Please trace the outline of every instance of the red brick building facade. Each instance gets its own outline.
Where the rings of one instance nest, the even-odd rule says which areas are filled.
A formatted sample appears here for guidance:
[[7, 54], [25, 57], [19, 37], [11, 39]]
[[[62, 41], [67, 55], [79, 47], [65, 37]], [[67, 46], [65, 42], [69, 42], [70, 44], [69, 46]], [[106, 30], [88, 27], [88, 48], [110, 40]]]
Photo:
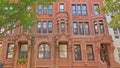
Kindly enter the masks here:
[[[33, 29], [33, 35], [32, 35], [26, 32], [28, 31], [23, 31], [22, 27], [19, 27], [13, 30], [9, 31], [1, 38], [0, 39], [0, 63], [3, 64], [4, 68], [120, 68], [120, 65], [115, 62], [113, 53], [114, 49], [113, 42], [109, 34], [108, 33], [107, 25], [104, 14], [101, 10], [99, 13], [96, 9], [102, 6], [103, 4], [102, 0], [60, 0], [60, 1], [56, 3], [52, 3], [49, 8], [43, 7], [41, 7], [41, 4], [38, 4], [37, 13], [38, 11], [38, 22]], [[22, 58], [26, 59], [27, 63], [20, 63], [21, 58]]]

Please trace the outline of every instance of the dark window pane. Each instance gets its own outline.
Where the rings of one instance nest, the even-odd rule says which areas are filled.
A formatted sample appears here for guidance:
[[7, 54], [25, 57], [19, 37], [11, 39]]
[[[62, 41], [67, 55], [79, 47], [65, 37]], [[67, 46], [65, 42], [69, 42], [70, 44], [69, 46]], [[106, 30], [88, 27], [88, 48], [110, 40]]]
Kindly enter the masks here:
[[51, 33], [52, 33], [52, 22], [48, 22], [48, 32]]
[[64, 32], [65, 30], [65, 23], [63, 21], [61, 24], [61, 31]]
[[84, 34], [84, 30], [83, 23], [81, 21], [79, 24], [79, 31], [82, 36]]
[[47, 29], [46, 21], [44, 21], [43, 24], [43, 33], [46, 33], [47, 32], [46, 27]]
[[59, 8], [60, 12], [64, 12], [64, 4], [60, 4]]
[[95, 34], [98, 34], [98, 28], [96, 20], [94, 23], [94, 30]]
[[94, 58], [93, 47], [92, 45], [87, 45], [87, 53], [88, 61], [94, 61]]
[[37, 25], [37, 33], [41, 33], [41, 22], [39, 21]]
[[44, 12], [42, 13], [47, 14], [47, 7], [44, 6]]
[[75, 59], [77, 61], [81, 61], [82, 59], [81, 54], [81, 50], [80, 45], [75, 45], [74, 47]]
[[50, 5], [48, 9], [48, 14], [52, 14], [52, 5]]
[[59, 32], [59, 23], [57, 23], [57, 32]]
[[7, 57], [8, 59], [12, 59], [14, 54], [14, 44], [8, 44]]
[[59, 47], [59, 57], [62, 58], [67, 58], [67, 54], [68, 56], [67, 51], [67, 45], [65, 44], [60, 44]]
[[83, 15], [87, 15], [87, 8], [86, 4], [83, 4], [82, 7], [82, 13]]
[[118, 33], [117, 28], [113, 28], [114, 34], [117, 35], [118, 35]]
[[73, 25], [73, 30], [74, 34], [78, 34], [78, 27], [77, 22], [74, 22]]
[[42, 14], [42, 5], [39, 4], [38, 7], [38, 14]]
[[40, 45], [38, 51], [39, 49], [38, 54], [38, 58], [45, 59], [49, 59], [50, 57], [50, 47], [46, 44], [42, 44]]
[[79, 3], [77, 6], [77, 11], [78, 9], [77, 13], [78, 11], [78, 15], [82, 15], [81, 6]]
[[76, 5], [74, 3], [72, 6], [72, 15], [76, 15]]
[[100, 14], [98, 10], [96, 10], [100, 7], [99, 6], [98, 4], [94, 4], [94, 15], [99, 15]]
[[85, 35], [90, 35], [89, 24], [87, 21], [85, 24], [84, 22], [84, 25]]
[[100, 27], [100, 33], [103, 34], [104, 34], [104, 26], [103, 21], [99, 21], [100, 25], [99, 23]]
[[20, 46], [20, 51], [19, 58], [27, 58], [28, 56], [28, 45], [24, 43], [21, 43]]

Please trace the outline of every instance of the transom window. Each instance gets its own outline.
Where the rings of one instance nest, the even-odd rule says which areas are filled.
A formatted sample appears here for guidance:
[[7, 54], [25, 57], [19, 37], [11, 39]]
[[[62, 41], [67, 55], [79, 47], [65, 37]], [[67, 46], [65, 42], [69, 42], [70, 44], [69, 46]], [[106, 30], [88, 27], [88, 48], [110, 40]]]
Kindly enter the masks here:
[[7, 59], [12, 59], [14, 54], [14, 44], [8, 44], [7, 53]]
[[50, 48], [48, 44], [42, 44], [40, 45], [38, 51], [39, 49], [38, 54], [38, 58], [45, 59], [49, 59], [50, 57]]
[[67, 44], [59, 44], [59, 58], [64, 59], [68, 57], [68, 52], [67, 51], [68, 47], [67, 49]]

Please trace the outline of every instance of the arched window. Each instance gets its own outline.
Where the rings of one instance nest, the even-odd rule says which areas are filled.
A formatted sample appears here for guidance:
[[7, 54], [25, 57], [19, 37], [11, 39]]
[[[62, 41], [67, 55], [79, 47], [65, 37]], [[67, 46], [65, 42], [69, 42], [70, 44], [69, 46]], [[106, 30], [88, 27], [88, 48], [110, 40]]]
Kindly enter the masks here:
[[45, 44], [41, 44], [39, 47], [38, 52], [39, 50], [38, 54], [38, 58], [45, 59], [49, 59], [50, 57], [50, 49], [49, 45]]

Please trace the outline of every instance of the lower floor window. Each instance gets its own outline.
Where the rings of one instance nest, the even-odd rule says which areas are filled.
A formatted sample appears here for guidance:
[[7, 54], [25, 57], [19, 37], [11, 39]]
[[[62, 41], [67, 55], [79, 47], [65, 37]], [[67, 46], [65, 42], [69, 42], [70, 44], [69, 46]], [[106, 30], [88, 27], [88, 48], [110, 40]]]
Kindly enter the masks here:
[[59, 44], [59, 58], [67, 58], [68, 57], [67, 48], [67, 44]]
[[14, 54], [14, 44], [8, 44], [7, 53], [7, 59], [12, 59]]
[[28, 56], [28, 45], [25, 43], [21, 43], [20, 45], [20, 49], [19, 58], [27, 58]]
[[74, 45], [74, 47], [75, 59], [77, 61], [81, 61], [82, 59], [81, 54], [81, 50], [80, 45]]
[[87, 53], [88, 61], [94, 61], [94, 58], [93, 47], [92, 45], [87, 45]]

